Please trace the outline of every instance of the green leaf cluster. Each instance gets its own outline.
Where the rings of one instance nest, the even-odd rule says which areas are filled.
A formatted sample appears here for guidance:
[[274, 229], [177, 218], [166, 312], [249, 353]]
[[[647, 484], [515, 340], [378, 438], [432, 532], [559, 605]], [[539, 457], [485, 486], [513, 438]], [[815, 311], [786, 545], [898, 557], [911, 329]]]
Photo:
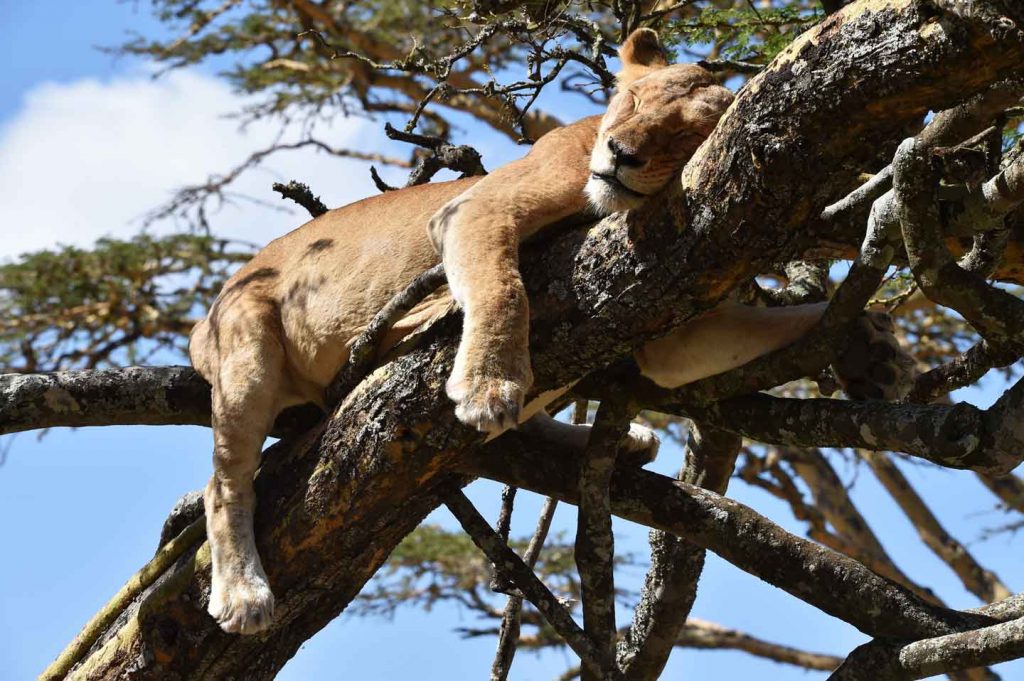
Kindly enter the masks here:
[[725, 59], [759, 63], [767, 63], [811, 25], [818, 22], [823, 15], [820, 10], [796, 2], [763, 9], [751, 5], [722, 8], [713, 6], [702, 9], [696, 16], [669, 21], [664, 32], [668, 44], [676, 48], [698, 45], [711, 45], [718, 56]]
[[91, 249], [67, 246], [25, 254], [14, 262], [0, 265], [0, 371], [40, 371], [138, 362], [161, 348], [182, 352], [192, 325], [222, 286], [232, 269], [252, 255], [250, 248], [209, 236], [185, 233], [159, 237], [143, 233], [129, 240], [102, 238]]

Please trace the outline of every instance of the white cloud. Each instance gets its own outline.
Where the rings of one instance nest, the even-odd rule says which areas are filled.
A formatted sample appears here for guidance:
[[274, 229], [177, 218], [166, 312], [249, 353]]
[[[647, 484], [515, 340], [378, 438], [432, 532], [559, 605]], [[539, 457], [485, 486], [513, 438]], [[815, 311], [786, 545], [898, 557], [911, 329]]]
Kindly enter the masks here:
[[[241, 133], [237, 121], [223, 118], [244, 104], [222, 81], [194, 72], [178, 71], [156, 81], [144, 74], [107, 81], [85, 79], [66, 84], [43, 83], [28, 93], [18, 113], [0, 129], [0, 260], [61, 242], [86, 245], [103, 235], [126, 237], [139, 231], [138, 217], [166, 201], [176, 187], [203, 181], [209, 173], [226, 172], [275, 138], [275, 124], [254, 124]], [[269, 185], [280, 178], [304, 180], [333, 207], [375, 193], [365, 164], [304, 150], [272, 156], [265, 168], [248, 172], [235, 185], [236, 190], [273, 202], [280, 201]], [[306, 217], [301, 209], [290, 215], [245, 203], [237, 207], [227, 206], [210, 220], [216, 233], [261, 244], [299, 225]], [[318, 134], [334, 146], [367, 146], [358, 136], [376, 135], [373, 124], [349, 118]]]

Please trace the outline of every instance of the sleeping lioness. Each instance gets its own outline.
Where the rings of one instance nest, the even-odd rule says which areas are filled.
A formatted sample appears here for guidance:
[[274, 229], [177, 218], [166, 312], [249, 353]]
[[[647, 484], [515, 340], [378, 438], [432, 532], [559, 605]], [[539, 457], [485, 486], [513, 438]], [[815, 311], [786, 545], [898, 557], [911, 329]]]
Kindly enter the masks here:
[[[323, 401], [323, 392], [348, 357], [349, 346], [383, 305], [420, 273], [443, 260], [451, 294], [464, 311], [464, 329], [447, 390], [460, 420], [493, 436], [536, 413], [531, 426], [542, 435], [573, 428], [554, 422], [542, 412], [543, 399], [524, 408], [524, 398], [532, 383], [528, 346], [528, 306], [518, 269], [519, 240], [564, 217], [592, 208], [602, 214], [634, 207], [669, 183], [713, 128], [733, 98], [708, 72], [694, 65], [668, 65], [654, 31], [640, 29], [622, 45], [618, 90], [603, 117], [590, 117], [545, 135], [525, 157], [487, 175], [393, 191], [333, 210], [269, 244], [229, 280], [207, 316], [193, 331], [189, 349], [194, 368], [213, 385], [214, 474], [205, 491], [208, 535], [212, 553], [212, 586], [209, 611], [225, 631], [252, 634], [270, 625], [274, 600], [253, 541], [252, 514], [255, 502], [252, 482], [264, 440], [279, 412], [288, 405]], [[730, 369], [792, 342], [820, 318], [823, 304], [765, 309], [728, 303], [638, 350], [636, 358], [646, 376], [670, 388]], [[428, 298], [397, 324], [384, 340], [384, 350], [450, 305], [445, 293]], [[651, 432], [635, 426], [624, 446], [652, 453], [658, 442]]]

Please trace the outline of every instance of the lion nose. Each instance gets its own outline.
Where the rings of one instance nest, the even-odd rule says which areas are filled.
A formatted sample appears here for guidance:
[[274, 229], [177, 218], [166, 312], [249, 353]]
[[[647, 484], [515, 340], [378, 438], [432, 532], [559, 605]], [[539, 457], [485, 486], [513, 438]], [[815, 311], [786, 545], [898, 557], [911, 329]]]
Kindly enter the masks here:
[[614, 138], [609, 138], [607, 144], [615, 162], [616, 167], [620, 166], [629, 167], [638, 167], [644, 164], [639, 157], [632, 153], [627, 152]]

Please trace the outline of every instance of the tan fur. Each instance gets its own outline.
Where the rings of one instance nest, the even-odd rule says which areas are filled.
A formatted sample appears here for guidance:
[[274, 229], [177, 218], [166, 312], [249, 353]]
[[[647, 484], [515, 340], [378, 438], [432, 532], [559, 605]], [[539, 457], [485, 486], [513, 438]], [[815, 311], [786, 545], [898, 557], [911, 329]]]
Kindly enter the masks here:
[[[628, 208], [668, 183], [710, 131], [732, 98], [706, 71], [690, 65], [667, 66], [653, 31], [634, 32], [621, 51], [624, 69], [607, 115], [588, 118], [544, 136], [526, 156], [486, 176], [390, 192], [332, 211], [269, 244], [229, 280], [206, 318], [195, 327], [189, 347], [194, 367], [213, 385], [214, 473], [204, 495], [213, 566], [210, 612], [227, 632], [255, 633], [270, 625], [274, 601], [252, 537], [252, 514], [255, 502], [252, 484], [262, 445], [276, 415], [288, 405], [321, 401], [324, 390], [347, 358], [349, 347], [375, 313], [417, 275], [443, 259], [451, 294], [464, 310], [464, 330], [447, 390], [462, 421], [494, 435], [522, 420], [523, 400], [532, 383], [528, 346], [528, 303], [518, 271], [519, 240], [563, 217], [587, 209], [588, 201], [602, 211]], [[640, 364], [661, 384], [679, 384], [729, 369], [792, 341], [820, 316], [820, 306], [761, 311], [727, 303], [708, 316], [639, 351]], [[440, 292], [422, 303], [390, 332], [382, 352], [416, 327], [448, 308], [451, 298]], [[654, 452], [654, 434], [633, 432], [632, 447]], [[546, 433], [568, 433], [541, 412], [534, 427]], [[525, 413], [536, 412], [561, 391], [551, 391], [529, 405]]]

